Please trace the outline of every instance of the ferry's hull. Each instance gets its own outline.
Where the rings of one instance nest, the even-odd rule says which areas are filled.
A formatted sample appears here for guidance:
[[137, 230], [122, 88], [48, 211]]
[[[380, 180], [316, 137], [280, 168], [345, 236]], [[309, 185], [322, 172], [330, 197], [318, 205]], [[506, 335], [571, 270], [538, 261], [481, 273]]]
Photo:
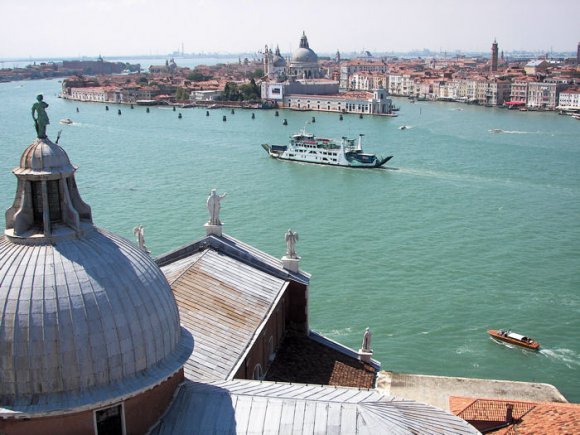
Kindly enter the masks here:
[[345, 158], [337, 159], [337, 161], [325, 160], [318, 155], [312, 158], [295, 157], [291, 156], [286, 147], [277, 145], [271, 146], [268, 144], [262, 144], [262, 146], [270, 156], [275, 159], [302, 163], [315, 164], [329, 166], [347, 167], [354, 168], [380, 168], [390, 160], [393, 156], [389, 156], [385, 158], [379, 159], [377, 158], [372, 162], [367, 163], [358, 161], [355, 159], [348, 160]]

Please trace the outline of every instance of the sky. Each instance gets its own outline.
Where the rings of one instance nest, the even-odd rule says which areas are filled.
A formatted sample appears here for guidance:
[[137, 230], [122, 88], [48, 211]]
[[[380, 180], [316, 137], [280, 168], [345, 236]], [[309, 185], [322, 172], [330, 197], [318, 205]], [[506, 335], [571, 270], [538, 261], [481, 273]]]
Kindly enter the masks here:
[[366, 0], [361, 2], [340, 0], [39, 0], [0, 0], [0, 59], [77, 57], [82, 56], [165, 55], [183, 48], [186, 53], [218, 52], [223, 53], [258, 52], [266, 45], [279, 46], [282, 53], [292, 53], [298, 46], [301, 34], [305, 31], [312, 49], [319, 54], [340, 52], [403, 52], [425, 48], [437, 52], [488, 52], [495, 38], [501, 51], [575, 51], [580, 38], [580, 0]]

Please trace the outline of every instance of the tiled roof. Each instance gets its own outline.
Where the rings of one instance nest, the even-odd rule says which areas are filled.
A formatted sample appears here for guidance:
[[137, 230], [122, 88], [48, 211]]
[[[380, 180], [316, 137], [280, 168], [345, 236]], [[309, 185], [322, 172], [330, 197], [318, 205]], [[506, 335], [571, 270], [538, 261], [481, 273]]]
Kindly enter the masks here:
[[266, 380], [271, 381], [312, 384], [366, 388], [373, 388], [376, 374], [375, 368], [341, 352], [319, 343], [308, 337], [300, 334], [288, 333], [281, 346], [272, 365], [266, 375]]
[[[559, 403], [551, 402], [532, 402], [505, 400], [481, 399], [458, 397], [450, 397], [450, 408], [452, 412], [470, 423], [480, 430], [487, 428], [486, 433], [503, 434], [552, 434], [557, 435], [567, 434], [571, 435], [580, 433], [580, 404]], [[512, 420], [507, 419], [507, 411], [510, 404], [512, 408]]]

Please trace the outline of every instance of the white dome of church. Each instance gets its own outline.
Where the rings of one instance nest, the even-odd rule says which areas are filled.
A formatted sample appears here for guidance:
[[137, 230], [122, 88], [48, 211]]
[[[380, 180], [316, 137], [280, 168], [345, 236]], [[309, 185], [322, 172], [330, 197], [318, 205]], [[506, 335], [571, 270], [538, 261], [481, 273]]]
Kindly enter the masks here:
[[90, 207], [81, 200], [74, 178], [74, 168], [64, 150], [45, 137], [36, 139], [23, 153], [19, 168], [14, 169], [18, 184], [14, 205], [6, 211], [6, 234], [0, 238], [0, 305], [3, 310], [0, 325], [0, 407], [15, 413], [55, 412], [79, 408], [120, 397], [127, 397], [154, 386], [176, 373], [183, 364], [183, 350], [179, 347], [181, 334], [177, 305], [166, 279], [156, 264], [146, 252], [127, 240], [94, 226]]
[[318, 57], [314, 51], [310, 49], [306, 35], [304, 32], [301, 38], [299, 47], [293, 54], [291, 64], [294, 66], [299, 66], [297, 64], [312, 64], [318, 62]]

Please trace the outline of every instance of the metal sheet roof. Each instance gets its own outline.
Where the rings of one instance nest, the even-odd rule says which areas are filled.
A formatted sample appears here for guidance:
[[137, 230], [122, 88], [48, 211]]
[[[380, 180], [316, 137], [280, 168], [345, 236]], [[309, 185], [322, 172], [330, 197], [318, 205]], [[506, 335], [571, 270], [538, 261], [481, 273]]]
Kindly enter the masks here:
[[161, 268], [169, 280], [179, 308], [181, 323], [193, 336], [195, 343], [195, 349], [184, 368], [186, 376], [191, 379], [223, 380], [227, 379], [260, 331], [260, 327], [268, 317], [271, 309], [286, 287], [286, 281], [270, 275], [234, 258], [208, 247], [201, 252], [197, 252]]
[[203, 384], [187, 381], [182, 386], [170, 408], [151, 433], [156, 435], [173, 434], [304, 434], [414, 434], [418, 433], [441, 434], [478, 434], [474, 428], [459, 418], [431, 406], [411, 401], [383, 396], [375, 391], [321, 386], [250, 381], [223, 381]]

